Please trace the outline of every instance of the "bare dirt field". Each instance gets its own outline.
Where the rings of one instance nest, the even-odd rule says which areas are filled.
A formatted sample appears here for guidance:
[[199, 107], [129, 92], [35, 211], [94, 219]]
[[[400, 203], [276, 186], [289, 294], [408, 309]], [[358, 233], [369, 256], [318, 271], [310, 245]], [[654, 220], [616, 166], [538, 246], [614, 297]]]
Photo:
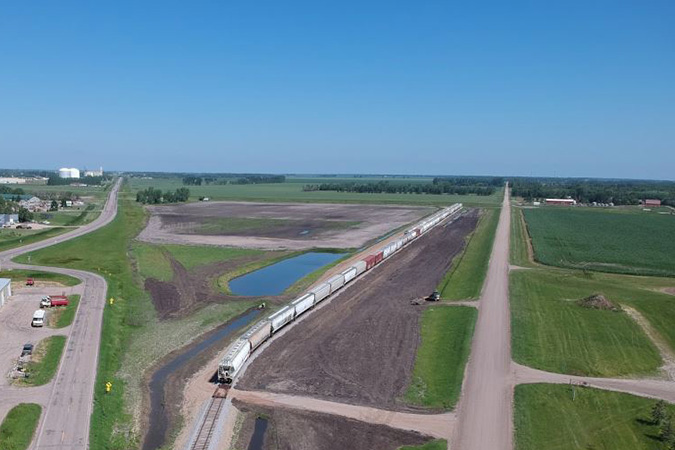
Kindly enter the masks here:
[[272, 249], [345, 248], [361, 247], [383, 235], [433, 212], [433, 208], [424, 207], [329, 204], [286, 204], [234, 202], [186, 203], [173, 206], [152, 206], [148, 208], [152, 215], [138, 239], [146, 242], [229, 246], [251, 248]]
[[260, 406], [252, 406], [237, 402], [236, 407], [246, 413], [236, 444], [233, 448], [248, 448], [253, 434], [256, 417], [263, 415], [269, 420], [264, 437], [263, 450], [313, 450], [317, 449], [328, 450], [394, 450], [406, 445], [421, 445], [431, 439], [413, 431], [405, 431], [325, 414], [277, 408], [264, 408]]
[[465, 246], [465, 238], [476, 226], [478, 213], [474, 210], [448, 225], [436, 228], [366, 275], [363, 280], [348, 287], [319, 313], [311, 315], [288, 331], [287, 336], [274, 342], [253, 361], [237, 385], [239, 389], [260, 390], [303, 395], [349, 403], [370, 405], [388, 409], [412, 409], [398, 402], [410, 381], [419, 339], [419, 320], [424, 307], [411, 305], [412, 299], [430, 295], [449, 268], [453, 259]]
[[[217, 263], [200, 266], [190, 270], [187, 269], [167, 252], [166, 256], [171, 263], [173, 274], [172, 281], [163, 281], [152, 278], [147, 278], [144, 287], [150, 294], [158, 316], [162, 319], [187, 315], [197, 307], [216, 302], [248, 300], [252, 297], [228, 295], [217, 290], [213, 285], [214, 279], [223, 274], [231, 271], [248, 263], [269, 259], [284, 255], [284, 253], [276, 252], [267, 252], [263, 255], [243, 257]], [[278, 296], [269, 300], [276, 302], [281, 302], [287, 300], [287, 296]]]

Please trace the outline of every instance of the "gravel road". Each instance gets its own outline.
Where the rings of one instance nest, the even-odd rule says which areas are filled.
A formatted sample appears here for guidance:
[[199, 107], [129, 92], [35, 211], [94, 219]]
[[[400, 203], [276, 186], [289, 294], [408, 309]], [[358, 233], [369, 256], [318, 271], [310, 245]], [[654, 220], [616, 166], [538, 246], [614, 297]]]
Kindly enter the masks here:
[[61, 449], [66, 450], [87, 449], [99, 348], [101, 327], [106, 298], [107, 285], [103, 277], [95, 274], [78, 270], [18, 264], [10, 261], [15, 257], [84, 235], [105, 226], [113, 220], [117, 212], [117, 198], [122, 179], [119, 179], [109, 193], [105, 206], [99, 217], [93, 222], [65, 234], [39, 242], [0, 253], [0, 264], [3, 268], [26, 269], [65, 274], [81, 280], [82, 296], [74, 322], [68, 332], [68, 338], [62, 359], [54, 380], [47, 385], [37, 388], [20, 388], [0, 387], [0, 410], [6, 410], [21, 402], [33, 402], [43, 405], [43, 411], [32, 449]]

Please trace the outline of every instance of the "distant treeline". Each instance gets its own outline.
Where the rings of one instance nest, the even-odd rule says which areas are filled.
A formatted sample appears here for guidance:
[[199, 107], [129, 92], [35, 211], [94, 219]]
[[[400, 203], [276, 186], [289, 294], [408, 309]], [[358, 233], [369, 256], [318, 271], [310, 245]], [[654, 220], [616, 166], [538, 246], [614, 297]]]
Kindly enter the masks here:
[[494, 194], [496, 190], [503, 182], [502, 178], [486, 179], [458, 178], [434, 178], [432, 183], [414, 183], [382, 181], [372, 182], [347, 182], [308, 184], [303, 187], [303, 191], [334, 191], [341, 192], [374, 193], [417, 194], [432, 194], [436, 195], [447, 194], [463, 195], [474, 194], [481, 196], [488, 196]]
[[221, 178], [210, 176], [205, 176], [203, 177], [190, 175], [183, 177], [183, 184], [188, 185], [199, 186], [203, 184], [214, 184], [218, 185], [235, 184], [250, 184], [283, 183], [286, 181], [286, 177], [282, 175], [246, 175], [235, 177]]
[[103, 181], [107, 180], [108, 178], [104, 176], [91, 176], [83, 177], [78, 179], [68, 178], [62, 178], [57, 175], [53, 174], [49, 174], [47, 185], [59, 186], [62, 185], [69, 185], [73, 183], [80, 183], [90, 185], [101, 185]]
[[189, 189], [185, 188], [179, 188], [174, 191], [167, 190], [163, 192], [162, 190], [149, 187], [149, 188], [139, 191], [136, 197], [136, 201], [145, 204], [152, 204], [173, 203], [184, 202], [188, 200], [190, 193]]
[[8, 194], [20, 196], [25, 194], [25, 191], [21, 188], [13, 188], [9, 186], [5, 185], [0, 185], [0, 194]]
[[511, 181], [512, 195], [522, 197], [528, 201], [534, 199], [570, 197], [581, 203], [613, 203], [617, 205], [637, 205], [640, 200], [651, 199], [661, 200], [664, 205], [675, 206], [675, 182], [666, 181], [632, 180], [595, 180], [561, 179], [544, 178], [540, 179], [526, 178], [516, 178]]

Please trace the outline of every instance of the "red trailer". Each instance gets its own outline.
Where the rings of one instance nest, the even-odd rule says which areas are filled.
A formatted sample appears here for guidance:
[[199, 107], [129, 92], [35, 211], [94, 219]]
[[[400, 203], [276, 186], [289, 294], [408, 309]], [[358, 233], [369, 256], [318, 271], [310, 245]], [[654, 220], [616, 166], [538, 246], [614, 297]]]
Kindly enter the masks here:
[[52, 307], [59, 306], [68, 306], [69, 302], [67, 298], [62, 298], [64, 299], [51, 297], [50, 302]]
[[67, 296], [63, 295], [55, 295], [43, 297], [40, 303], [41, 308], [42, 307], [68, 306], [69, 302]]

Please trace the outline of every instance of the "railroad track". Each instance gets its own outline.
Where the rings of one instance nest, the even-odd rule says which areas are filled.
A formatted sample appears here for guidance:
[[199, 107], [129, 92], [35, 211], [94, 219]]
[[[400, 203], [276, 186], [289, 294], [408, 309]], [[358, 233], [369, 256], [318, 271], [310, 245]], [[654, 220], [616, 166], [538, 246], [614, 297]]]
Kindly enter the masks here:
[[199, 431], [193, 443], [190, 448], [192, 450], [207, 450], [209, 449], [218, 418], [225, 402], [228, 389], [220, 386], [213, 395], [210, 402], [207, 410], [199, 429]]

